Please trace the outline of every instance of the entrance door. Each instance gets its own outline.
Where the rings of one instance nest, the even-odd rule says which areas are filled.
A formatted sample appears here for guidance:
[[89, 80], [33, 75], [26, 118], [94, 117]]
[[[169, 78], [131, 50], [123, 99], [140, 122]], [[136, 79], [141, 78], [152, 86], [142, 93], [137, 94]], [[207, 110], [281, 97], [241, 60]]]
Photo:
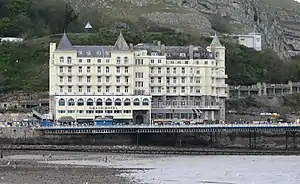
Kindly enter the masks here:
[[135, 123], [139, 125], [142, 124], [144, 121], [144, 119], [142, 115], [137, 115], [136, 118], [135, 122], [137, 122]]

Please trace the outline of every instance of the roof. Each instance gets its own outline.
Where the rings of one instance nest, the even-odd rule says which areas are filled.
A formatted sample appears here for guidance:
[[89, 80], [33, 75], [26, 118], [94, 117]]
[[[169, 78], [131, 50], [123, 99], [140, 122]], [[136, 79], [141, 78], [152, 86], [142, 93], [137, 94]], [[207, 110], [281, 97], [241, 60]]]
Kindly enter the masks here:
[[221, 44], [219, 39], [217, 35], [215, 33], [215, 36], [214, 36], [212, 41], [210, 45], [210, 47], [222, 47], [222, 44]]
[[60, 41], [58, 45], [57, 50], [74, 50], [74, 49], [65, 32], [63, 35], [63, 36]]
[[75, 119], [70, 116], [63, 116], [59, 118], [58, 121], [61, 122], [75, 122]]
[[92, 29], [92, 27], [90, 23], [91, 22], [87, 22], [86, 27], [85, 25], [85, 29]]
[[120, 32], [119, 36], [116, 42], [115, 41], [114, 50], [122, 50], [127, 51], [125, 50], [130, 50], [129, 46], [128, 45], [121, 32]]

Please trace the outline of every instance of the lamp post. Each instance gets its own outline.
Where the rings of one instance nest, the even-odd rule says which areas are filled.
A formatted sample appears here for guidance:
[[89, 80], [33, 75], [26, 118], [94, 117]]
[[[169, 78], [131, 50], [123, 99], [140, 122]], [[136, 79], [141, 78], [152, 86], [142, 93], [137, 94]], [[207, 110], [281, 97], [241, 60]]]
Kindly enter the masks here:
[[[3, 156], [3, 145], [1, 140], [1, 144], [0, 147], [1, 145], [0, 150], [0, 157], [2, 160]], [[1, 128], [1, 133], [0, 131], [1, 135], [3, 134], [2, 129]], [[2, 136], [0, 137], [2, 138]]]

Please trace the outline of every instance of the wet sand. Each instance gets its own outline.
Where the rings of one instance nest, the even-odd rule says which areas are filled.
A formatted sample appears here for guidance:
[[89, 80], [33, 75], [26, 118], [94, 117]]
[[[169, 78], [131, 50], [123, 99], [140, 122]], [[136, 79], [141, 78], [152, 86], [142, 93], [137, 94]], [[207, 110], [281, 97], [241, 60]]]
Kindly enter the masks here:
[[[51, 164], [47, 163], [49, 160], [54, 161], [58, 161], [64, 159], [71, 159], [67, 157], [69, 156], [64, 156], [63, 153], [53, 153], [61, 155], [59, 156], [52, 155], [49, 159], [49, 153], [39, 152], [10, 152], [12, 153], [6, 152], [3, 159], [0, 159], [0, 184], [69, 184], [133, 184], [126, 178], [119, 175], [123, 173], [130, 172], [130, 170], [109, 168], [108, 167], [94, 166], [80, 166], [63, 164]], [[82, 159], [80, 155], [77, 155], [77, 159]], [[25, 156], [22, 154], [26, 154]]]

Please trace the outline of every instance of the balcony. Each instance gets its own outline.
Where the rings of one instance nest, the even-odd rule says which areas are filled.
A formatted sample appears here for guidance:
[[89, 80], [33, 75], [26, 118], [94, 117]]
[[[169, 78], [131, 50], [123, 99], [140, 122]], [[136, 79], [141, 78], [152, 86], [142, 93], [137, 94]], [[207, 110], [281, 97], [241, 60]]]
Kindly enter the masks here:
[[186, 105], [168, 105], [161, 103], [152, 103], [152, 104], [151, 108], [156, 109], [192, 109], [209, 110], [219, 110], [221, 106], [217, 105], [203, 106], [190, 104]]

